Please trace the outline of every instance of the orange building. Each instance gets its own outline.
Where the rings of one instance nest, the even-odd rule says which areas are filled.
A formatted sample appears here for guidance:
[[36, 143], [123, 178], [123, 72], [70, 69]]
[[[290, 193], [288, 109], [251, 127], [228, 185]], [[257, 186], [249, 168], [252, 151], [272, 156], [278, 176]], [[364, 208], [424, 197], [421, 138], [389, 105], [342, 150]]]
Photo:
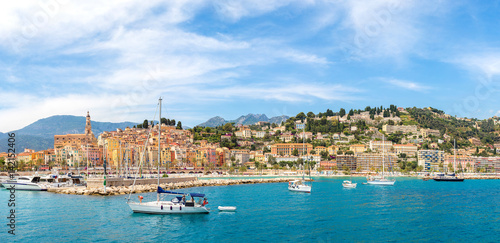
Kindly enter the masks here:
[[271, 145], [271, 154], [276, 155], [280, 155], [281, 153], [284, 155], [292, 155], [293, 151], [296, 149], [298, 150], [299, 154], [303, 154], [304, 150], [308, 155], [312, 149], [313, 151], [313, 145], [312, 145], [308, 143], [304, 144], [300, 143], [276, 143], [278, 144]]

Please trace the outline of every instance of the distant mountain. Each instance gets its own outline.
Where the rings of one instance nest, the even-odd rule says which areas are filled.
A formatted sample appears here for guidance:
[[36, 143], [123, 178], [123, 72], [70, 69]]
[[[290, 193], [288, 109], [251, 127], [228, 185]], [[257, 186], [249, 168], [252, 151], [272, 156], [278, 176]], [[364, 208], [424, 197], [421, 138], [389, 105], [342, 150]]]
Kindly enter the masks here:
[[234, 120], [226, 120], [222, 117], [218, 116], [211, 118], [205, 122], [198, 125], [198, 126], [207, 127], [214, 127], [234, 122], [235, 124], [250, 125], [254, 124], [260, 121], [264, 121], [267, 122], [280, 124], [282, 121], [286, 121], [289, 117], [284, 115], [283, 116], [273, 117], [269, 119], [265, 114], [247, 114], [249, 115], [241, 116]]
[[279, 125], [283, 122], [285, 122], [291, 117], [284, 115], [280, 116], [278, 116], [270, 118], [269, 121], [271, 123], [275, 123]]
[[212, 118], [211, 118], [204, 123], [199, 124], [198, 126], [207, 127], [214, 127], [218, 126], [223, 125], [229, 122], [222, 118], [222, 117], [217, 116]]
[[[39, 120], [19, 130], [8, 132], [16, 134], [16, 152], [22, 152], [26, 148], [33, 149], [37, 151], [53, 148], [53, 141], [54, 135], [76, 134], [80, 134], [84, 133], [85, 127], [86, 117], [63, 115], [56, 116], [53, 116]], [[139, 124], [140, 123], [126, 122], [117, 123], [92, 121], [91, 123], [93, 132], [96, 137], [104, 131], [113, 131], [118, 128], [123, 129]], [[8, 133], [0, 134], [0, 152], [6, 152], [8, 147]]]

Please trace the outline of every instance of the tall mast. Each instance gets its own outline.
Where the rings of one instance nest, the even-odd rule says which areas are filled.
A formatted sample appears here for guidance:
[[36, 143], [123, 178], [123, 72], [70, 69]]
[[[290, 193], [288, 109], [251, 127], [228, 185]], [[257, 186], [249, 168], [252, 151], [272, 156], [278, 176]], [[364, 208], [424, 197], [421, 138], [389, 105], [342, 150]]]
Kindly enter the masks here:
[[[161, 131], [161, 110], [162, 100], [160, 96], [159, 101], [159, 121], [158, 128], [159, 126], [158, 133], [158, 168], [157, 185], [159, 188], [160, 184], [160, 169], [161, 153], [160, 149]], [[157, 202], [161, 201], [160, 200], [160, 193], [157, 193]]]
[[453, 164], [454, 168], [454, 173], [456, 170], [455, 166], [456, 164], [456, 141], [454, 138], [454, 160]]
[[159, 103], [159, 126], [158, 143], [158, 187], [160, 184], [160, 171], [161, 153], [160, 143], [161, 139], [161, 111], [162, 103], [162, 99], [160, 96]]
[[[305, 151], [305, 119], [303, 125], [302, 123], [303, 129], [303, 157], [304, 157], [306, 149]], [[305, 169], [304, 162], [305, 162], [303, 158], [303, 180], [306, 180], [304, 179]], [[308, 156], [305, 157], [308, 158]]]
[[385, 136], [383, 136], [383, 159], [382, 157], [383, 163], [383, 167], [382, 178], [384, 178], [385, 164]]

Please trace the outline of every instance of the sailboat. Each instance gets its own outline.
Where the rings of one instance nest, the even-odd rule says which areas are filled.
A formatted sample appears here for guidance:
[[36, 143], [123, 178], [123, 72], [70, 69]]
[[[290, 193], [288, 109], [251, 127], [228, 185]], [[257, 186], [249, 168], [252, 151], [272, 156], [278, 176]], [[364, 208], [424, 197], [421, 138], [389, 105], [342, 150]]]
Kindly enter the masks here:
[[394, 179], [392, 180], [387, 179], [384, 177], [385, 169], [385, 138], [384, 136], [383, 143], [383, 155], [382, 159], [383, 165], [382, 176], [380, 177], [372, 178], [368, 178], [367, 183], [365, 184], [376, 185], [389, 185], [391, 186], [395, 184], [395, 180]]
[[[304, 176], [305, 172], [303, 167], [303, 173], [302, 180], [298, 179], [296, 180], [290, 181], [288, 185], [288, 189], [289, 191], [300, 192], [310, 193], [312, 188], [312, 186], [310, 183], [309, 185], [305, 183], [305, 179]], [[306, 150], [305, 149], [305, 125], [303, 124], [299, 124], [302, 125], [303, 131], [303, 154], [304, 154]]]
[[[171, 191], [166, 191], [160, 187], [160, 173], [161, 151], [160, 140], [161, 142], [161, 103], [162, 99], [160, 97], [159, 102], [159, 118], [160, 116], [158, 127], [158, 171], [157, 194], [157, 201], [142, 202], [143, 197], [138, 195], [139, 202], [130, 201], [130, 193], [127, 203], [134, 213], [159, 214], [206, 214], [210, 211], [204, 206], [208, 203], [205, 197], [205, 194], [197, 193], [187, 193]], [[161, 194], [174, 197], [170, 200], [161, 200]], [[134, 186], [136, 180], [134, 178]], [[198, 198], [198, 201], [194, 200]]]
[[[451, 173], [446, 175], [442, 174], [438, 174], [436, 177], [432, 178], [436, 181], [447, 181], [460, 182], [464, 181], [464, 178], [459, 178], [454, 174], [456, 173]], [[456, 143], [454, 139], [454, 159], [453, 164], [454, 170], [455, 172], [456, 158]]]

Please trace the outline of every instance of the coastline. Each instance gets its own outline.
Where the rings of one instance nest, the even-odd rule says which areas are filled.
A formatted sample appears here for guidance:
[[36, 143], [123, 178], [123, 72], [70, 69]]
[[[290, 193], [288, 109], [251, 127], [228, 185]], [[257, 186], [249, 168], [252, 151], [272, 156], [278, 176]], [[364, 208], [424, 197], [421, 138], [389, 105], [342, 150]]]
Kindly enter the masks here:
[[[302, 176], [278, 175], [236, 175], [214, 176], [207, 176], [192, 177], [192, 180], [167, 183], [161, 183], [160, 186], [166, 190], [174, 190], [194, 187], [213, 186], [223, 186], [245, 184], [278, 183], [287, 182], [294, 179], [300, 178]], [[124, 186], [108, 186], [105, 192], [103, 187], [74, 187], [52, 188], [48, 188], [47, 192], [63, 194], [100, 196], [107, 196], [122, 195], [140, 193], [156, 192], [157, 188], [157, 184], [144, 184], [146, 185]], [[467, 175], [462, 178], [469, 180], [483, 180], [500, 179], [500, 175]], [[434, 177], [429, 177], [413, 175], [398, 175], [396, 176], [387, 176], [390, 177], [402, 177], [428, 180]], [[336, 178], [349, 177], [349, 175], [312, 175], [313, 177], [325, 179], [326, 178]], [[366, 175], [353, 175], [353, 177], [358, 178], [366, 177]]]
[[[63, 194], [104, 196], [125, 195], [131, 193], [140, 193], [157, 192], [157, 184], [146, 184], [148, 185], [124, 186], [114, 186], [108, 187], [105, 192], [103, 187], [98, 188], [78, 187], [48, 188], [47, 192]], [[275, 183], [287, 182], [296, 178], [290, 177], [286, 177], [282, 178], [263, 178], [241, 179], [216, 179], [198, 180], [197, 178], [193, 180], [180, 182], [159, 184], [164, 190], [174, 190], [194, 187], [213, 186], [222, 186], [246, 184]]]

